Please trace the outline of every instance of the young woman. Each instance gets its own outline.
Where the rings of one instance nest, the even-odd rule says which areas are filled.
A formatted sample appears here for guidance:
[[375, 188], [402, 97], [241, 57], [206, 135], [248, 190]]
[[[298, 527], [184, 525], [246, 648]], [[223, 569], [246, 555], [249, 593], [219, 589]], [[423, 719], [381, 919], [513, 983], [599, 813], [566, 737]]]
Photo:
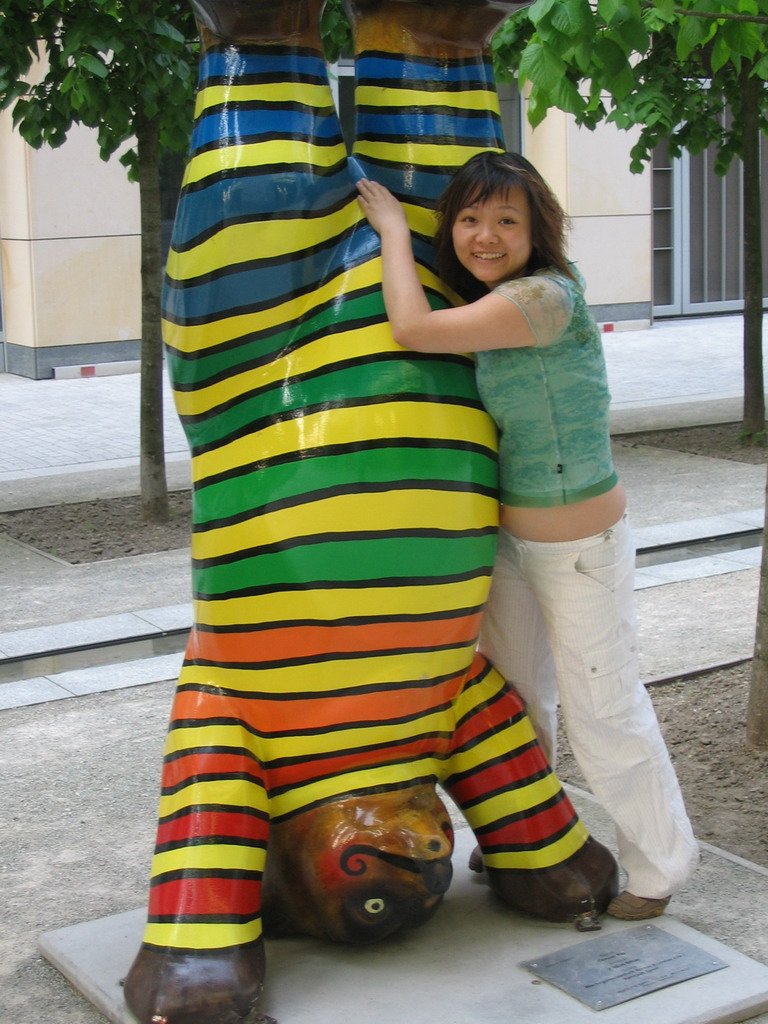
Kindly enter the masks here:
[[588, 785], [615, 821], [620, 862], [627, 875], [626, 889], [608, 906], [608, 914], [633, 921], [661, 915], [673, 891], [687, 881], [698, 860], [698, 849], [653, 708], [638, 673], [633, 595], [634, 545], [626, 518], [626, 499], [612, 463], [608, 421], [609, 396], [599, 332], [584, 299], [582, 278], [565, 256], [565, 215], [548, 186], [530, 163], [518, 155], [486, 151], [474, 156], [454, 177], [438, 203], [437, 254], [441, 276], [467, 303], [452, 309], [432, 310], [419, 280], [403, 206], [383, 186], [365, 179], [357, 183], [361, 207], [381, 239], [385, 304], [395, 340], [404, 347], [423, 352], [475, 352], [479, 395], [499, 427], [501, 511], [498, 552], [479, 647], [522, 695], [546, 752], [555, 762], [557, 696], [571, 745]]

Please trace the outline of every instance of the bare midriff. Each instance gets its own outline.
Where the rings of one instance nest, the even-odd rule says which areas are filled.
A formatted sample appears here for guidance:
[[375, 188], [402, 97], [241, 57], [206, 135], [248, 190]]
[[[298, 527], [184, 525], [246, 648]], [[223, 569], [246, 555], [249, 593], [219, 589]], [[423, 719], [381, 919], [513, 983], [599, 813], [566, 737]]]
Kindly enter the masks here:
[[540, 542], [559, 542], [577, 540], [598, 534], [614, 525], [626, 511], [626, 498], [623, 486], [619, 483], [608, 492], [573, 504], [554, 507], [538, 508], [501, 505], [500, 523], [503, 529], [519, 539]]

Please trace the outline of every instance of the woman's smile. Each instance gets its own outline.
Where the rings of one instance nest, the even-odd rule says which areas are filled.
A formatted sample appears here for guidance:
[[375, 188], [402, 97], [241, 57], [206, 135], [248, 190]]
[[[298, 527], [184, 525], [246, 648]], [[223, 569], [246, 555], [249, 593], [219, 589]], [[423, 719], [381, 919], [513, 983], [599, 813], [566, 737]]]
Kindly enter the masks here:
[[491, 288], [504, 281], [524, 274], [532, 252], [530, 214], [527, 198], [522, 188], [516, 187], [503, 194], [497, 194], [485, 201], [468, 206], [460, 211], [454, 223], [452, 235], [455, 252], [458, 260], [474, 277]]

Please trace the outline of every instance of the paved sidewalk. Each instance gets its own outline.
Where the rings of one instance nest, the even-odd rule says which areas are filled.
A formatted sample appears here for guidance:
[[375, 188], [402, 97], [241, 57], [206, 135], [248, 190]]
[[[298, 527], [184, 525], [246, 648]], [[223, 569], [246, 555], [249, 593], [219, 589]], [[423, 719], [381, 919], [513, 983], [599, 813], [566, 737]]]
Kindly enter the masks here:
[[[138, 490], [137, 462], [139, 454], [139, 378], [138, 374], [38, 381], [0, 373], [0, 510], [68, 500], [84, 500], [98, 493], [128, 493]], [[740, 316], [662, 322], [644, 331], [607, 333], [603, 335], [611, 389], [614, 428], [617, 432], [700, 422], [703, 414], [709, 423], [740, 419], [743, 390], [741, 320]], [[186, 483], [187, 445], [165, 382], [165, 441], [169, 472]], [[103, 476], [91, 477], [97, 469]]]

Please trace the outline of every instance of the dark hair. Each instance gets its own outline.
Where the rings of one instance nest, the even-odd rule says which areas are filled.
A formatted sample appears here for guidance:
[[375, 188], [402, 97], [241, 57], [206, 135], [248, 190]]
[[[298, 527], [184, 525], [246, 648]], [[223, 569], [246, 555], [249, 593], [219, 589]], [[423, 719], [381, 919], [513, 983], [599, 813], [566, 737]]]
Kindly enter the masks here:
[[566, 239], [567, 217], [550, 188], [532, 164], [520, 155], [495, 151], [485, 151], [474, 156], [457, 171], [437, 203], [438, 227], [435, 237], [438, 272], [445, 282], [467, 300], [473, 300], [488, 292], [485, 285], [475, 279], [460, 263], [455, 254], [452, 237], [453, 227], [460, 211], [468, 206], [483, 202], [497, 194], [506, 195], [511, 188], [522, 187], [528, 201], [531, 220], [532, 254], [526, 269], [527, 274], [543, 268], [554, 268], [573, 279], [574, 274], [566, 255]]

